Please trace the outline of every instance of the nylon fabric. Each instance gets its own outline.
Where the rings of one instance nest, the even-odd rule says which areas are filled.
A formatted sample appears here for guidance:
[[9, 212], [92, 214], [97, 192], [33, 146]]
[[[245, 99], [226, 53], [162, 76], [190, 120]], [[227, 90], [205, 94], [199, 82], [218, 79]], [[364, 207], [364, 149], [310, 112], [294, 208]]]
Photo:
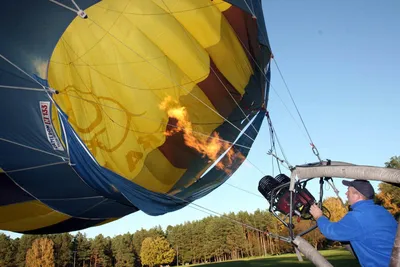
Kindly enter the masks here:
[[[49, 1], [14, 0], [3, 3], [0, 13], [0, 35], [8, 42], [0, 42], [0, 85], [6, 85], [0, 91], [0, 151], [0, 229], [32, 234], [58, 233], [78, 230], [109, 222], [140, 210], [150, 215], [160, 215], [180, 209], [222, 185], [243, 163], [261, 126], [265, 113], [258, 111], [267, 104], [269, 85], [262, 70], [269, 71], [267, 67], [271, 54], [269, 47], [260, 37], [267, 35], [262, 15], [261, 0], [247, 0], [258, 14], [254, 18], [241, 1], [203, 0], [79, 0], [79, 5], [89, 16], [84, 19], [68, 9]], [[35, 91], [14, 89], [22, 87], [44, 89]], [[62, 1], [67, 5], [74, 8], [72, 2]], [[252, 126], [248, 127], [248, 120], [252, 120]]]
[[72, 217], [55, 211], [37, 200], [32, 201], [9, 205], [0, 207], [0, 229], [17, 232], [23, 232], [28, 230], [33, 229], [49, 226], [61, 222]]
[[[157, 152], [152, 152], [164, 143], [166, 138], [163, 131], [167, 126], [168, 119], [159, 107], [162, 101], [167, 97], [180, 102], [187, 110], [196, 131], [206, 135], [210, 135], [217, 125], [203, 124], [205, 122], [221, 123], [223, 119], [208, 108], [216, 109], [203, 92], [196, 84], [207, 78], [210, 73], [210, 58], [214, 61], [216, 66], [234, 87], [242, 94], [252, 72], [247, 57], [234, 32], [218, 8], [204, 1], [161, 2], [163, 1], [127, 1], [104, 1], [86, 10], [90, 20], [75, 19], [64, 33], [53, 54], [49, 68], [49, 83], [61, 93], [54, 98], [67, 115], [75, 130], [99, 163], [103, 166], [123, 176], [148, 189], [159, 192], [167, 192], [179, 180], [184, 169], [168, 164], [164, 156]], [[152, 164], [144, 165], [150, 152], [155, 160], [161, 162], [168, 179], [157, 171], [159, 167]], [[181, 10], [192, 10], [185, 12], [178, 12]], [[199, 99], [206, 104], [199, 104]]]

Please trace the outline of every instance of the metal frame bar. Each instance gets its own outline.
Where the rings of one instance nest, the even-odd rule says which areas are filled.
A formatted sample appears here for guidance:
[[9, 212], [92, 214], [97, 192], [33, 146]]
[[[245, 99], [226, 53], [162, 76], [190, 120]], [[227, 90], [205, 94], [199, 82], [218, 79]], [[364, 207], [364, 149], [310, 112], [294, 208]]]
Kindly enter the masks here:
[[[287, 242], [292, 242], [295, 238], [294, 230], [293, 225], [293, 214], [294, 210], [293, 206], [294, 204], [293, 202], [296, 196], [296, 192], [290, 190], [290, 209], [289, 214], [285, 214], [285, 218], [281, 219], [274, 208], [275, 206], [275, 196], [279, 194], [283, 188], [290, 186], [290, 181], [286, 183], [282, 184], [271, 190], [270, 205], [269, 210], [275, 218], [277, 218], [284, 226], [288, 228], [289, 232], [289, 237], [281, 237], [283, 236], [268, 234], [271, 236]], [[319, 203], [319, 207], [322, 208], [323, 188], [324, 181], [325, 177], [320, 177], [320, 184]], [[297, 236], [302, 236], [316, 229], [319, 226], [315, 225], [295, 235]], [[300, 182], [296, 182], [295, 185], [299, 187], [304, 183], [308, 182], [310, 180], [315, 179], [313, 178]], [[289, 215], [289, 220], [288, 224], [285, 220]]]

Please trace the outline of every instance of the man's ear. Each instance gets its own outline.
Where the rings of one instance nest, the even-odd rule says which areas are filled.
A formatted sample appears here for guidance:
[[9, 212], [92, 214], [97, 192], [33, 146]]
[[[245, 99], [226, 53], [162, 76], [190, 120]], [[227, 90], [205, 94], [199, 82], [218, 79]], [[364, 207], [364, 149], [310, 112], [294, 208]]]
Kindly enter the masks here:
[[367, 198], [359, 192], [357, 192], [357, 200], [364, 200]]

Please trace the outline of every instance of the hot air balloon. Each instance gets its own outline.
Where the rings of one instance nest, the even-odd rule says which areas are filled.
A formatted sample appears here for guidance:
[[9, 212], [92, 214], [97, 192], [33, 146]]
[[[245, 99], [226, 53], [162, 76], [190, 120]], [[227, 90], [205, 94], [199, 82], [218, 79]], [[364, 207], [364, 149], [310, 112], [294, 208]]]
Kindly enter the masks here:
[[147, 0], [56, 0], [44, 1], [15, 0], [3, 2], [0, 11], [0, 118], [0, 229], [29, 234], [56, 233], [78, 230], [106, 223], [140, 210], [150, 215], [160, 215], [180, 209], [211, 192], [225, 182], [243, 163], [256, 137], [265, 115], [269, 88], [269, 65], [271, 53], [260, 0]]

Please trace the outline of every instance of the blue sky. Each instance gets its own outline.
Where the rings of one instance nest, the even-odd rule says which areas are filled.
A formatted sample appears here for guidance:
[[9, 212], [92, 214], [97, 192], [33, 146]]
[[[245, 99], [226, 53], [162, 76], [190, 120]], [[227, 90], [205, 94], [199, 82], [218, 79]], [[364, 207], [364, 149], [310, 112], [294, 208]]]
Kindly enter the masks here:
[[[271, 46], [277, 63], [300, 111], [309, 132], [323, 159], [330, 159], [364, 165], [382, 166], [391, 156], [400, 155], [400, 141], [398, 137], [400, 126], [397, 119], [400, 113], [400, 66], [400, 2], [396, 0], [378, 1], [341, 0], [331, 1], [263, 0], [265, 18]], [[237, 212], [243, 210], [251, 212], [269, 207], [267, 201], [261, 197], [257, 190], [258, 181], [266, 174], [272, 174], [271, 157], [265, 154], [270, 149], [268, 126], [264, 123], [245, 164], [223, 185], [207, 196], [194, 203], [219, 213]], [[270, 115], [287, 158], [292, 165], [315, 162], [317, 159], [312, 152], [304, 130], [276, 67], [273, 62], [269, 106]], [[181, 210], [161, 216], [154, 217], [138, 212], [106, 225], [81, 231], [92, 237], [101, 233], [107, 237], [161, 225], [165, 227], [203, 218], [210, 214], [199, 211], [197, 207], [189, 206]], [[346, 190], [339, 179], [334, 180], [343, 198]], [[310, 191], [317, 197], [317, 180], [309, 186]], [[334, 196], [333, 189], [328, 189], [324, 196]], [[256, 195], [239, 190], [234, 187], [239, 187]], [[14, 238], [20, 235], [5, 232]]]

